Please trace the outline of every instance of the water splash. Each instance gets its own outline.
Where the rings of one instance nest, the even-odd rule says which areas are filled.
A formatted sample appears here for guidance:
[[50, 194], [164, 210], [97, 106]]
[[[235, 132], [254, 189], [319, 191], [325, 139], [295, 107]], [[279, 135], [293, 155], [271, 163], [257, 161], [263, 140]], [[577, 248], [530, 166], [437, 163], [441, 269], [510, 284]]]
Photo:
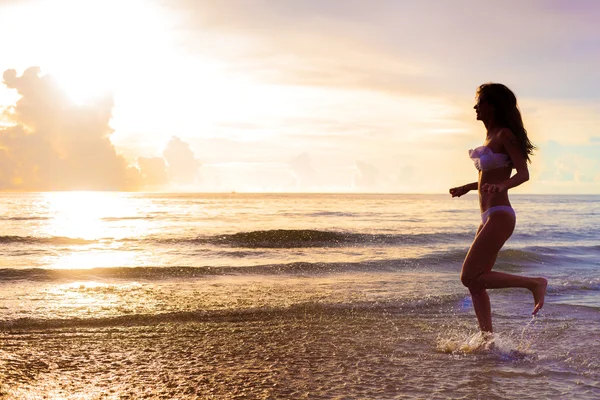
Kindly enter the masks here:
[[482, 332], [472, 333], [466, 334], [463, 332], [450, 331], [440, 335], [437, 340], [437, 350], [446, 353], [457, 354], [455, 353], [467, 354], [476, 352], [489, 351], [494, 344], [495, 340], [495, 335], [490, 333]]
[[463, 355], [470, 354], [490, 354], [506, 360], [516, 360], [535, 357], [535, 353], [533, 352], [532, 347], [535, 338], [530, 328], [536, 321], [534, 316], [525, 326], [519, 334], [508, 332], [497, 333], [479, 332], [473, 333], [472, 331], [466, 332], [463, 330], [452, 330], [438, 335], [437, 342], [437, 350], [446, 353]]

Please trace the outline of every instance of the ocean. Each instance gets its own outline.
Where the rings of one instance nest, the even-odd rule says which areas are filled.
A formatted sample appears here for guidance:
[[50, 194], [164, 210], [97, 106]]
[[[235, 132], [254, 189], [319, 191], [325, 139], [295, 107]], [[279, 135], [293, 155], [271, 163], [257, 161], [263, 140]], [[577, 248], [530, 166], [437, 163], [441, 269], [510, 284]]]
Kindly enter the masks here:
[[67, 192], [61, 193], [0, 194], [0, 399], [474, 399], [600, 399], [600, 196], [511, 195], [517, 216], [516, 231], [500, 253], [494, 270], [548, 278], [549, 284], [545, 306], [535, 319], [531, 317], [533, 298], [526, 289], [490, 290], [495, 334], [493, 339], [481, 337], [468, 291], [459, 281], [461, 264], [480, 221], [476, 194], [453, 199], [448, 195], [257, 194], [157, 194]]

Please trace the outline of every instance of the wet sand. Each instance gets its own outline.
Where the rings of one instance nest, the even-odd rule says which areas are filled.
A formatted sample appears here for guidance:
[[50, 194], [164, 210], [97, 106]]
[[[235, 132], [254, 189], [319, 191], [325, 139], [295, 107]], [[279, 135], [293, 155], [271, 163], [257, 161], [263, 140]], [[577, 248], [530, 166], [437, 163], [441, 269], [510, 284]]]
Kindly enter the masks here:
[[[440, 324], [441, 316], [433, 312], [428, 316], [405, 316], [357, 311], [340, 312], [312, 307], [282, 316], [261, 312], [213, 321], [182, 320], [181, 315], [170, 322], [129, 326], [5, 331], [1, 333], [1, 399], [31, 398], [119, 399], [158, 398], [272, 399], [423, 398], [480, 398], [484, 394], [487, 399], [591, 398], [600, 393], [598, 370], [590, 369], [588, 376], [576, 376], [566, 368], [550, 358], [538, 349], [514, 357], [510, 349], [494, 352], [477, 349], [447, 353], [439, 345], [441, 339], [450, 339], [447, 326]], [[454, 319], [452, 332], [466, 343], [473, 334], [468, 328], [471, 316], [457, 314]], [[572, 349], [571, 362], [584, 362], [585, 352]], [[516, 348], [519, 338], [504, 336], [504, 342]]]

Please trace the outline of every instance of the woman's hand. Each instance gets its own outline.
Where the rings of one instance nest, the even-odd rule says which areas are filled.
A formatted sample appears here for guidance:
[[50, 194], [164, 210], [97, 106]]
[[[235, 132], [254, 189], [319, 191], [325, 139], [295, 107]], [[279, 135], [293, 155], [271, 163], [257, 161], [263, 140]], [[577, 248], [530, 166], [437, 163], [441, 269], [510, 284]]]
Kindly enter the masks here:
[[449, 189], [449, 193], [453, 196], [451, 197], [459, 197], [469, 192], [470, 190], [468, 187], [464, 186], [459, 186], [461, 187], [457, 187]]
[[482, 193], [483, 192], [492, 193], [498, 193], [506, 191], [507, 189], [505, 185], [501, 183], [499, 184], [492, 184], [484, 183], [481, 188]]

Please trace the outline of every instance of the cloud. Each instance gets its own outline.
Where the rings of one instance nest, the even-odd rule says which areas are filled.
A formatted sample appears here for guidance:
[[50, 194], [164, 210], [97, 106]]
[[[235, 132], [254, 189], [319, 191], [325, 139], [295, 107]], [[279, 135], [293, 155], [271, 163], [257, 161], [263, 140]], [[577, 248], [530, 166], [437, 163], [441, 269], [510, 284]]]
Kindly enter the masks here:
[[[67, 57], [74, 42], [56, 40], [60, 35], [15, 42], [2, 53], [15, 66], [31, 65], [20, 56], [23, 48], [57, 74], [63, 83], [85, 82], [88, 75], [107, 82], [115, 80], [116, 106], [114, 116], [115, 135], [109, 127], [112, 98], [88, 107], [106, 127], [104, 136], [94, 132], [93, 150], [105, 148], [104, 159], [112, 154], [117, 176], [128, 179], [125, 185], [109, 181], [96, 187], [158, 187], [166, 181], [205, 190], [283, 190], [446, 191], [446, 187], [472, 181], [475, 172], [465, 150], [481, 144], [486, 132], [473, 118], [472, 102], [476, 86], [484, 81], [502, 81], [516, 91], [530, 137], [540, 148], [532, 167], [552, 171], [561, 160], [561, 176], [577, 177], [582, 185], [590, 179], [574, 160], [546, 152], [548, 140], [575, 146], [598, 143], [600, 81], [592, 79], [600, 68], [596, 3], [533, 0], [529, 2], [511, 0], [493, 5], [474, 0], [416, 2], [344, 0], [227, 1], [195, 0], [157, 0], [165, 5], [164, 19], [179, 25], [145, 56], [136, 51], [113, 52], [114, 37], [123, 43], [135, 43], [113, 28], [110, 41], [98, 34], [96, 46], [85, 46], [88, 57]], [[31, 108], [25, 100], [7, 113], [11, 126], [0, 125], [0, 182], [4, 188], [77, 187], [101, 179], [90, 175], [88, 149], [75, 139], [55, 144], [56, 121], [73, 122], [85, 107], [62, 105], [55, 95]], [[3, 18], [15, 21], [15, 26], [4, 24], [6, 32], [25, 32], [36, 20], [25, 18], [32, 9], [24, 10], [20, 18]], [[29, 93], [24, 86], [18, 93], [30, 102], [44, 93]], [[159, 148], [174, 135], [178, 137], [163, 154]], [[14, 72], [7, 74], [7, 82], [25, 78]], [[122, 155], [137, 162], [137, 169], [129, 167]], [[136, 38], [150, 38], [144, 30], [137, 30]], [[56, 57], [56, 51], [61, 45], [66, 57]], [[123, 54], [137, 59], [123, 64]], [[90, 68], [76, 68], [89, 58]], [[153, 96], [147, 96], [148, 82], [152, 82]], [[547, 163], [541, 163], [542, 154], [548, 154]], [[171, 19], [173, 11], [184, 18]], [[184, 41], [173, 47], [171, 39]], [[203, 155], [201, 165], [194, 153]]]
[[584, 145], [590, 143], [593, 137], [597, 137], [600, 131], [600, 101], [592, 102], [571, 101], [567, 100], [559, 101], [551, 101], [540, 99], [525, 99], [521, 102], [524, 121], [532, 141], [541, 145], [545, 142], [556, 142], [566, 145]]
[[353, 179], [354, 190], [361, 192], [426, 192], [428, 189], [421, 186], [422, 182], [427, 180], [431, 181], [431, 178], [425, 177], [416, 170], [412, 164], [407, 164], [398, 160], [384, 159], [380, 159], [370, 162], [357, 160], [355, 163], [355, 171]]
[[378, 187], [380, 183], [381, 178], [380, 173], [376, 167], [366, 162], [360, 161], [356, 161], [356, 166], [358, 171], [355, 177], [355, 184], [358, 189], [371, 190]]
[[163, 187], [169, 183], [169, 177], [166, 163], [164, 158], [160, 157], [138, 157], [137, 160], [144, 186], [149, 189]]
[[600, 67], [596, 37], [600, 31], [595, 21], [600, 9], [598, 4], [588, 3], [586, 7], [566, 6], [560, 2], [549, 3], [537, 1], [525, 2], [513, 0], [493, 4], [474, 0], [417, 2], [341, 0], [324, 1], [312, 0], [292, 0], [279, 2], [234, 0], [223, 2], [204, 0], [176, 0], [168, 3], [170, 8], [184, 15], [187, 32], [192, 35], [185, 44], [191, 50], [234, 61], [240, 72], [258, 74], [263, 80], [313, 86], [348, 87], [399, 93], [437, 94], [441, 92], [470, 93], [479, 83], [492, 80], [503, 81], [527, 94], [540, 93], [547, 97], [566, 95], [598, 99], [599, 83], [589, 79]]
[[199, 170], [201, 164], [191, 149], [189, 144], [177, 137], [173, 137], [167, 145], [163, 153], [164, 158], [168, 166], [168, 176], [172, 182], [185, 185], [198, 183], [197, 182]]
[[552, 183], [562, 183], [583, 184], [582, 187], [588, 184], [598, 184], [599, 180], [600, 162], [597, 156], [600, 152], [600, 144], [565, 145], [552, 141], [540, 148], [540, 160], [541, 164], [539, 174], [539, 180], [545, 184]]
[[140, 180], [139, 170], [127, 166], [126, 160], [117, 153], [110, 140], [113, 130], [109, 124], [113, 105], [113, 97], [108, 95], [96, 98], [83, 105], [76, 104], [67, 97], [50, 75], [41, 75], [40, 68], [32, 67], [25, 70], [20, 77], [12, 68], [3, 73], [4, 84], [9, 88], [16, 90], [20, 96], [16, 104], [4, 111], [4, 116], [11, 125], [0, 130], [0, 189], [9, 190], [134, 190], [139, 188]]
[[310, 154], [306, 152], [304, 152], [291, 159], [290, 163], [295, 181], [295, 186], [299, 189], [308, 189], [312, 187], [314, 188], [317, 182], [317, 173], [313, 166]]
[[111, 94], [94, 98], [83, 104], [77, 104], [68, 97], [50, 75], [42, 75], [39, 67], [27, 68], [20, 76], [14, 69], [6, 70], [3, 75], [4, 84], [18, 93], [19, 97], [15, 104], [5, 109], [3, 115], [8, 125], [0, 129], [0, 190], [50, 191], [55, 190], [107, 190], [130, 191], [144, 189], [161, 189], [172, 183], [189, 185], [196, 183], [200, 164], [187, 142], [175, 137], [167, 144], [162, 157], [137, 157], [137, 167], [130, 166], [125, 158], [118, 154], [110, 139], [114, 131], [110, 124], [113, 106], [113, 98]]

